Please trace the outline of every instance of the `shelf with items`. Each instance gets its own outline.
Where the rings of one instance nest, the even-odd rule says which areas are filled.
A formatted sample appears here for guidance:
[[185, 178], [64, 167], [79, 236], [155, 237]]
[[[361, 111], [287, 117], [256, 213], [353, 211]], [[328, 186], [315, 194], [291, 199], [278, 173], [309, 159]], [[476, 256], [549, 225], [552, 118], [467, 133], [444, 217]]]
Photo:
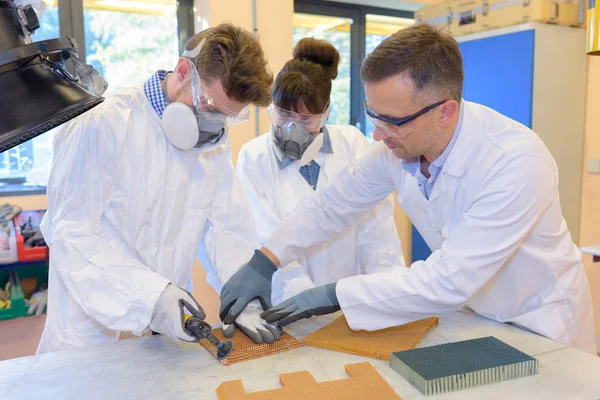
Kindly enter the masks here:
[[0, 290], [2, 291], [0, 294], [0, 321], [10, 319], [21, 317], [27, 315], [27, 309], [24, 295], [21, 289], [19, 278], [15, 270], [10, 270], [6, 271], [0, 271]]
[[33, 210], [31, 211], [23, 211], [14, 217], [14, 222], [16, 235], [17, 253], [17, 260], [21, 262], [26, 262], [39, 261], [48, 259], [48, 249], [45, 243], [39, 227], [46, 210]]

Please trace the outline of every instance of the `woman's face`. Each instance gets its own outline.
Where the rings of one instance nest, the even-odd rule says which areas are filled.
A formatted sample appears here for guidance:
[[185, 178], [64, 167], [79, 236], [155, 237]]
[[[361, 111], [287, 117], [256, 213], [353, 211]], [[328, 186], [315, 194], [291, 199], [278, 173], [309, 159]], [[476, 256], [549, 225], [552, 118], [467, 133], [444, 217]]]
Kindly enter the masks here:
[[277, 118], [276, 122], [277, 126], [282, 126], [289, 122], [294, 122], [303, 127], [308, 131], [312, 133], [318, 133], [322, 127], [323, 119], [323, 114], [312, 114], [305, 105], [302, 100], [299, 100], [297, 104], [297, 112], [282, 110], [277, 112]]

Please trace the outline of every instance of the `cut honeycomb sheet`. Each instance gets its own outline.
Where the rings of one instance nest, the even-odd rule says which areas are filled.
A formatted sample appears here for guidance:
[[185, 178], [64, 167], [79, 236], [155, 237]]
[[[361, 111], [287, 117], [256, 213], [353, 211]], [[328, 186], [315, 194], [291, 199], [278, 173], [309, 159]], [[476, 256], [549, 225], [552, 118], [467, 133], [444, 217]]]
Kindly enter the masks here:
[[[211, 332], [221, 341], [231, 340], [235, 343], [233, 350], [229, 356], [222, 360], [220, 360], [222, 364], [229, 365], [254, 359], [256, 359], [302, 347], [302, 343], [292, 336], [286, 333], [282, 334], [280, 340], [272, 344], [263, 343], [259, 344], [254, 343], [250, 338], [236, 328], [233, 337], [229, 339], [225, 338], [220, 328]], [[211, 343], [207, 340], [201, 340], [200, 344], [205, 348], [216, 358], [216, 346]]]
[[404, 325], [371, 332], [367, 331], [354, 331], [349, 328], [345, 315], [341, 317], [310, 335], [306, 336], [303, 341], [307, 345], [342, 352], [361, 355], [382, 360], [390, 360], [390, 353], [411, 349], [419, 342], [424, 335], [437, 325], [439, 319], [435, 317], [429, 318]]
[[312, 375], [307, 371], [284, 374], [280, 375], [280, 380], [283, 387], [281, 388], [251, 393], [246, 393], [241, 380], [223, 382], [216, 390], [217, 398], [221, 400], [299, 400], [303, 399], [318, 400], [401, 400], [401, 397], [397, 395], [393, 389], [383, 378], [369, 362], [363, 362], [354, 364], [346, 365], [345, 370], [351, 378], [322, 382], [316, 382]]

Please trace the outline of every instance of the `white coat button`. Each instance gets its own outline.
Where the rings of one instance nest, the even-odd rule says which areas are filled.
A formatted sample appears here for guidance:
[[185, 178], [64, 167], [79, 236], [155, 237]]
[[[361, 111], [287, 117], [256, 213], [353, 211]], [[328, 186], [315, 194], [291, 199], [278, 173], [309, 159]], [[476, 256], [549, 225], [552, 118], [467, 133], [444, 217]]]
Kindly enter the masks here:
[[437, 231], [438, 235], [441, 235], [443, 233], [441, 232], [443, 231], [439, 230]]

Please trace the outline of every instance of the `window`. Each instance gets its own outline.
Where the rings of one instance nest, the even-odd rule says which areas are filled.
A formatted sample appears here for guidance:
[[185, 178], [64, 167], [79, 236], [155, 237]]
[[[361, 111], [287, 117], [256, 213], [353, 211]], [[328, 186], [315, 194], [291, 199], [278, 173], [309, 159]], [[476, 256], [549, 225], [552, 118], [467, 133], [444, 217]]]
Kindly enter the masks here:
[[176, 0], [152, 0], [142, 1], [106, 0], [83, 0], [86, 60], [95, 67], [109, 84], [109, 90], [141, 85], [158, 69], [173, 69], [179, 56], [177, 31]]
[[328, 123], [333, 124], [350, 124], [350, 89], [351, 39], [350, 28], [353, 22], [352, 19], [319, 15], [298, 13], [294, 13], [293, 20], [293, 45], [295, 46], [300, 39], [307, 37], [312, 37], [329, 41], [334, 45], [340, 54], [340, 63], [338, 67], [338, 75], [332, 84], [330, 112]]
[[[67, 21], [59, 21], [58, 0], [45, 0], [46, 9], [40, 19], [41, 26], [32, 36], [33, 42], [70, 35], [76, 39], [80, 47], [80, 54], [86, 62], [92, 64], [109, 83], [109, 91], [128, 86], [139, 86], [156, 70], [174, 68], [180, 52], [179, 46], [193, 35], [193, 28], [189, 22], [178, 17], [178, 8], [191, 9], [193, 2], [185, 0], [77, 0], [63, 3], [70, 7]], [[0, 195], [5, 195], [43, 192], [48, 180], [52, 161], [52, 144], [55, 131], [51, 131], [0, 154]], [[80, 32], [73, 28], [82, 25], [69, 19], [75, 19], [83, 23], [84, 30]]]

